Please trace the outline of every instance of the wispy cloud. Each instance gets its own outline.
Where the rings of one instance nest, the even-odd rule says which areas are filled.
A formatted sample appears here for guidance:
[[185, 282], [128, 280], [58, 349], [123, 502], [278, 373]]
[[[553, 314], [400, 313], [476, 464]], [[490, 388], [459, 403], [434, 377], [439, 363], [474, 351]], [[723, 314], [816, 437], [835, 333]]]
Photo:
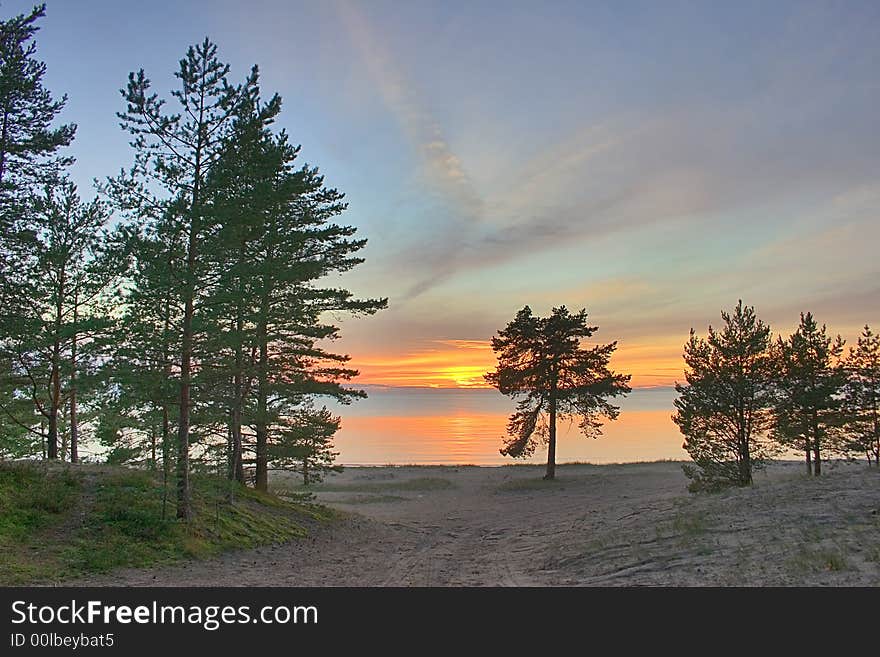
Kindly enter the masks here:
[[426, 181], [446, 197], [460, 211], [471, 217], [480, 213], [481, 201], [464, 169], [458, 156], [453, 152], [444, 136], [441, 126], [421, 100], [401, 69], [394, 54], [388, 51], [380, 35], [363, 14], [359, 6], [348, 0], [336, 0], [335, 9], [349, 37], [361, 57], [361, 61], [380, 93], [386, 107], [395, 117], [414, 150], [418, 153], [424, 164]]

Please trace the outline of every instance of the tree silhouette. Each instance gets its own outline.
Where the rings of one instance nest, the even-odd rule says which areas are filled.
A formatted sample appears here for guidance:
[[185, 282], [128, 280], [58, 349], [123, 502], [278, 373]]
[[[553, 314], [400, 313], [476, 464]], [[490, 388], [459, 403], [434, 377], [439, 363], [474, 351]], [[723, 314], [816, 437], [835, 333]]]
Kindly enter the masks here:
[[680, 396], [674, 402], [676, 409], [673, 419], [685, 437], [684, 448], [695, 462], [684, 466], [685, 473], [692, 479], [691, 490], [712, 489], [731, 484], [745, 486], [752, 483], [753, 470], [769, 455], [766, 444], [761, 440], [770, 427], [772, 398], [772, 369], [770, 328], [757, 318], [753, 307], [744, 307], [741, 299], [732, 314], [721, 312], [724, 327], [719, 332], [709, 325], [707, 338], [698, 338], [692, 328], [684, 350], [686, 384], [676, 383], [675, 387]]
[[777, 440], [785, 446], [804, 449], [807, 474], [821, 475], [822, 451], [834, 451], [839, 449], [839, 429], [841, 422], [841, 401], [838, 396], [845, 379], [845, 372], [840, 361], [843, 350], [844, 342], [839, 335], [834, 339], [827, 335], [825, 324], [820, 328], [810, 312], [801, 315], [799, 327], [788, 339], [779, 338], [774, 349], [777, 372], [777, 392], [774, 434]]
[[501, 453], [515, 458], [532, 456], [537, 444], [536, 435], [548, 443], [547, 471], [543, 479], [554, 479], [556, 463], [556, 424], [559, 419], [578, 417], [581, 431], [589, 438], [601, 435], [602, 417], [611, 420], [618, 418], [619, 408], [608, 402], [608, 398], [628, 393], [630, 375], [616, 374], [607, 367], [617, 342], [590, 347], [582, 347], [582, 340], [591, 337], [598, 327], [588, 325], [586, 309], [572, 315], [564, 306], [553, 309], [547, 318], [536, 317], [526, 305], [507, 326], [492, 339], [492, 349], [498, 356], [497, 369], [484, 377], [503, 394], [519, 399], [516, 412], [509, 417], [508, 439]]
[[851, 348], [844, 364], [847, 377], [844, 389], [845, 424], [848, 436], [847, 450], [853, 452], [866, 455], [868, 462], [880, 467], [880, 337], [866, 325], [855, 348]]
[[316, 410], [310, 403], [306, 403], [303, 407], [296, 409], [296, 413], [277, 419], [277, 439], [268, 446], [269, 463], [275, 468], [292, 470], [301, 473], [304, 486], [322, 482], [324, 474], [331, 472], [341, 472], [343, 467], [333, 464], [338, 453], [334, 451], [332, 439], [340, 426], [340, 418], [334, 415], [325, 407]]

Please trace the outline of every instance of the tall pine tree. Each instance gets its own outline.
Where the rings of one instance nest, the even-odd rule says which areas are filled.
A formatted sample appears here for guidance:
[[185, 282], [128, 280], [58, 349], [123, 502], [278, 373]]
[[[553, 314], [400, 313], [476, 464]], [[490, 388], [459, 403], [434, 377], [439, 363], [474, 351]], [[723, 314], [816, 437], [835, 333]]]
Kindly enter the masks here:
[[[129, 174], [110, 181], [109, 189], [121, 205], [134, 211], [139, 220], [148, 215], [163, 225], [154, 233], [169, 241], [169, 253], [176, 256], [169, 264], [177, 279], [173, 293], [182, 310], [178, 356], [175, 365], [178, 377], [177, 468], [177, 517], [185, 519], [191, 518], [189, 472], [191, 415], [193, 402], [192, 388], [198, 304], [203, 295], [204, 258], [201, 251], [206, 235], [212, 228], [204, 193], [205, 180], [216, 163], [228, 135], [237, 106], [256, 82], [256, 70], [241, 86], [228, 83], [229, 67], [217, 58], [217, 46], [207, 39], [188, 49], [175, 74], [180, 86], [170, 93], [178, 107], [179, 113], [167, 113], [164, 108], [165, 102], [151, 91], [151, 83], [142, 70], [130, 74], [127, 88], [121, 91], [127, 103], [127, 110], [119, 115], [122, 126], [134, 136], [135, 163]], [[151, 196], [150, 189], [162, 189], [163, 196]]]
[[25, 274], [34, 263], [27, 259], [33, 255], [33, 201], [40, 189], [57, 178], [64, 167], [73, 160], [58, 153], [61, 148], [70, 144], [75, 135], [75, 125], [52, 126], [66, 102], [66, 95], [55, 101], [42, 82], [47, 67], [37, 58], [35, 36], [38, 30], [37, 21], [45, 15], [45, 5], [37, 5], [29, 14], [22, 14], [0, 22], [0, 341], [11, 333], [20, 332], [32, 294]]
[[807, 473], [820, 476], [823, 454], [840, 450], [841, 403], [839, 395], [845, 380], [845, 373], [841, 361], [844, 343], [840, 336], [830, 337], [824, 324], [820, 328], [810, 312], [802, 314], [798, 328], [788, 339], [779, 338], [773, 351], [777, 370], [777, 395], [774, 412], [774, 435], [783, 446], [803, 450]]
[[[226, 318], [226, 328], [214, 333], [225, 340], [226, 370], [232, 374], [229, 391], [233, 456], [241, 449], [243, 414], [247, 412], [254, 434], [255, 485], [264, 491], [268, 484], [269, 445], [281, 438], [286, 418], [317, 394], [345, 402], [364, 394], [343, 385], [358, 373], [346, 365], [350, 357], [327, 350], [328, 343], [338, 337], [339, 327], [326, 320], [339, 313], [372, 314], [387, 305], [387, 299], [356, 299], [348, 290], [322, 285], [327, 275], [348, 271], [363, 261], [357, 254], [366, 245], [366, 239], [353, 239], [357, 229], [332, 222], [346, 207], [341, 193], [326, 186], [316, 167], [295, 166], [300, 149], [291, 145], [285, 132], [273, 136], [269, 128], [281, 106], [277, 95], [264, 104], [254, 92], [244, 97], [239, 109], [235, 132], [210, 180], [214, 217], [222, 218], [214, 251], [220, 272], [210, 307], [220, 312], [217, 321]], [[246, 408], [245, 397], [253, 399]]]

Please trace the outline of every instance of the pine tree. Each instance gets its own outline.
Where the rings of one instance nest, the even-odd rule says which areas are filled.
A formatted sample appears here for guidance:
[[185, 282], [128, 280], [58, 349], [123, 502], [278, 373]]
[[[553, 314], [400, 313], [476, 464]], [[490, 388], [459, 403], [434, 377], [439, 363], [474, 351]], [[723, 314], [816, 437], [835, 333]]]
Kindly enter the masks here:
[[855, 348], [850, 349], [844, 364], [847, 379], [844, 386], [844, 410], [847, 439], [846, 448], [849, 452], [866, 455], [869, 464], [880, 467], [880, 338], [866, 324]]
[[[179, 352], [180, 324], [183, 312], [175, 293], [177, 284], [171, 264], [176, 259], [173, 244], [166, 236], [133, 231], [128, 236], [128, 249], [131, 256], [129, 285], [121, 303], [122, 312], [109, 365], [109, 382], [102, 420], [102, 443], [109, 446], [121, 445], [120, 455], [127, 454], [129, 458], [142, 459], [149, 453], [149, 463], [153, 469], [161, 456], [163, 483], [163, 518], [165, 511], [175, 438], [172, 434], [177, 425], [176, 383], [173, 377], [174, 354]], [[136, 434], [126, 440], [125, 432]]]
[[304, 486], [321, 482], [326, 473], [342, 471], [342, 467], [334, 464], [338, 453], [334, 451], [332, 439], [340, 426], [340, 418], [332, 414], [325, 406], [317, 410], [308, 402], [303, 408], [294, 409], [292, 414], [277, 419], [276, 439], [268, 446], [268, 462], [272, 468], [292, 470], [301, 473]]
[[587, 324], [587, 314], [584, 309], [573, 315], [564, 306], [553, 309], [550, 316], [543, 318], [534, 315], [526, 305], [507, 326], [492, 339], [492, 349], [499, 356], [496, 370], [486, 375], [485, 379], [503, 394], [520, 399], [508, 425], [509, 438], [500, 453], [516, 458], [532, 456], [537, 444], [535, 434], [547, 440], [548, 458], [545, 479], [554, 479], [556, 463], [556, 423], [566, 417], [579, 417], [581, 430], [588, 438], [601, 436], [602, 417], [615, 420], [620, 410], [606, 399], [628, 393], [630, 375], [616, 374], [607, 367], [617, 342], [586, 348], [581, 341], [592, 336], [598, 328]]
[[686, 384], [676, 383], [677, 398], [674, 403], [677, 410], [673, 418], [685, 437], [684, 448], [695, 462], [684, 466], [685, 473], [692, 479], [691, 490], [713, 489], [729, 485], [747, 486], [752, 483], [754, 469], [761, 467], [770, 452], [766, 439], [771, 423], [773, 365], [770, 352], [771, 343], [770, 328], [757, 318], [753, 307], [744, 307], [741, 300], [732, 313], [721, 312], [724, 328], [717, 332], [710, 324], [707, 338], [698, 338], [692, 328], [684, 350]]
[[[127, 88], [121, 92], [127, 103], [126, 111], [118, 115], [124, 127], [134, 136], [135, 163], [129, 175], [110, 181], [109, 190], [121, 206], [133, 211], [139, 220], [149, 216], [166, 225], [156, 232], [182, 251], [179, 258], [171, 262], [178, 280], [174, 293], [183, 311], [180, 330], [178, 369], [177, 516], [184, 519], [191, 518], [189, 470], [194, 354], [198, 337], [195, 332], [197, 303], [204, 292], [202, 286], [204, 267], [201, 249], [206, 234], [212, 228], [203, 191], [206, 179], [217, 160], [229, 131], [237, 105], [255, 83], [256, 71], [239, 87], [228, 83], [229, 66], [217, 60], [217, 47], [206, 38], [202, 43], [189, 48], [175, 75], [181, 86], [170, 93], [179, 106], [181, 113], [165, 113], [163, 100], [151, 91], [151, 83], [142, 70], [130, 74]], [[157, 199], [148, 192], [157, 186], [167, 195]]]
[[36, 58], [35, 34], [38, 30], [37, 21], [45, 15], [45, 5], [38, 5], [30, 12], [0, 22], [0, 339], [21, 329], [22, 315], [27, 313], [29, 294], [25, 272], [32, 263], [26, 259], [33, 248], [34, 228], [31, 224], [31, 216], [34, 210], [32, 200], [40, 189], [57, 178], [64, 167], [71, 162], [71, 158], [58, 155], [59, 149], [70, 144], [74, 137], [76, 125], [69, 124], [53, 128], [52, 124], [66, 103], [66, 95], [56, 101], [42, 83], [47, 66]]
[[33, 403], [22, 393], [18, 384], [20, 380], [8, 355], [4, 355], [0, 363], [0, 459], [32, 457], [41, 455], [43, 447], [43, 436], [32, 428], [36, 418]]
[[802, 314], [798, 328], [788, 339], [779, 338], [774, 349], [774, 358], [777, 371], [777, 389], [774, 414], [774, 436], [783, 446], [804, 450], [807, 474], [821, 475], [822, 453], [840, 451], [841, 404], [839, 394], [845, 381], [845, 373], [841, 361], [844, 343], [839, 335], [835, 338], [828, 337], [826, 326], [819, 327], [810, 312]]
[[17, 191], [26, 191], [34, 185], [47, 183], [65, 166], [71, 162], [70, 157], [55, 157], [57, 150], [72, 143], [76, 128], [72, 123], [52, 129], [52, 123], [66, 103], [66, 95], [56, 101], [41, 84], [47, 66], [36, 58], [36, 45], [33, 39], [38, 29], [36, 22], [45, 15], [45, 3], [34, 7], [30, 14], [17, 16], [6, 21], [0, 21], [0, 192], [7, 199]]
[[260, 102], [258, 87], [253, 86], [249, 95], [243, 97], [237, 111], [233, 129], [227, 139], [217, 165], [207, 179], [205, 192], [217, 227], [204, 249], [215, 284], [205, 304], [203, 323], [211, 327], [206, 333], [205, 355], [201, 369], [203, 384], [218, 392], [219, 402], [228, 417], [229, 478], [245, 483], [244, 428], [246, 415], [253, 415], [253, 409], [248, 407], [255, 376], [256, 336], [255, 332], [256, 294], [255, 286], [258, 279], [259, 246], [264, 222], [260, 215], [272, 193], [275, 178], [283, 167], [283, 149], [279, 149], [268, 128], [281, 110], [281, 98], [275, 94], [265, 105]]
[[[268, 484], [269, 447], [285, 428], [282, 418], [289, 417], [310, 398], [320, 394], [344, 402], [365, 395], [344, 385], [358, 373], [346, 366], [349, 356], [333, 353], [323, 346], [339, 336], [339, 328], [325, 320], [337, 313], [371, 314], [388, 305], [386, 299], [357, 299], [347, 290], [322, 286], [320, 281], [330, 274], [348, 271], [363, 261], [356, 254], [366, 245], [366, 239], [352, 239], [357, 229], [331, 222], [347, 208], [340, 191], [326, 187], [317, 167], [295, 167], [300, 148], [291, 145], [285, 133], [273, 135], [268, 128], [281, 106], [277, 95], [264, 104], [255, 92], [240, 103], [235, 134], [210, 180], [214, 216], [221, 219], [212, 251], [220, 273], [209, 305], [227, 319], [227, 327], [214, 333], [226, 342], [226, 370], [232, 374], [231, 411], [247, 413], [254, 432], [255, 487], [265, 490]], [[232, 422], [233, 450], [242, 421], [237, 415]], [[242, 396], [245, 392], [252, 400], [246, 408]]]
[[[13, 385], [31, 400], [36, 410], [46, 422], [46, 454], [49, 459], [59, 458], [59, 431], [65, 407], [75, 399], [78, 372], [83, 364], [76, 348], [106, 327], [106, 321], [101, 313], [90, 313], [89, 308], [104, 291], [115, 274], [114, 270], [100, 254], [104, 239], [102, 230], [108, 216], [100, 202], [82, 203], [73, 183], [63, 180], [53, 185], [47, 185], [42, 196], [36, 200], [33, 224], [35, 236], [29, 247], [26, 276], [29, 301], [26, 313], [20, 315], [5, 343], [5, 353], [12, 366]], [[29, 413], [15, 419], [19, 425], [34, 433], [34, 417]], [[75, 427], [77, 419], [74, 404], [71, 418]], [[75, 455], [77, 442], [74, 438], [71, 447]]]

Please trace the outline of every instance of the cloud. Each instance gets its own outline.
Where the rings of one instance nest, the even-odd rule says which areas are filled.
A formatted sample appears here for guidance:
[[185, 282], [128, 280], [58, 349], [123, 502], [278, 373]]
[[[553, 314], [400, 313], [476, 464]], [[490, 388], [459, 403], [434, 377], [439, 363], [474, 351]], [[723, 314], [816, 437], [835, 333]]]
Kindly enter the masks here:
[[393, 114], [414, 150], [418, 153], [423, 162], [426, 181], [455, 205], [458, 210], [470, 216], [479, 215], [481, 200], [464, 170], [461, 161], [452, 150], [444, 137], [442, 128], [422, 102], [392, 55], [386, 48], [370, 23], [356, 4], [347, 0], [338, 0], [335, 4], [337, 14], [358, 52], [371, 80], [375, 83], [388, 110]]
[[[793, 198], [800, 202], [836, 196], [848, 188], [869, 187], [877, 171], [878, 133], [875, 113], [867, 112], [873, 88], [851, 80], [842, 83], [836, 67], [850, 54], [845, 33], [834, 33], [834, 42], [805, 53], [802, 41], [803, 26], [795, 21], [780, 40], [766, 43], [754, 62], [753, 79], [720, 98], [696, 90], [685, 98], [620, 106], [605, 116], [587, 114], [582, 124], [534, 129], [561, 137], [518, 152], [508, 147], [518, 136], [492, 133], [505, 140], [505, 158], [492, 175], [481, 172], [479, 185], [427, 105], [373, 25], [355, 5], [341, 1], [337, 12], [361, 55], [363, 65], [423, 164], [423, 205], [407, 219], [419, 230], [397, 237], [386, 262], [397, 289], [391, 301], [405, 305], [460, 275], [492, 277], [491, 269], [574, 245], [584, 245], [585, 255], [602, 260], [603, 239], [613, 235], [637, 243], [643, 231], [661, 228], [680, 236], [678, 256], [681, 260], [692, 228], [716, 227], [717, 239], [726, 232], [739, 235], [742, 222], [763, 220], [770, 229], [779, 226], [778, 212], [788, 210]], [[493, 152], [489, 137], [458, 125], [459, 138], [471, 151]], [[751, 276], [740, 270], [735, 280], [722, 270], [718, 276], [735, 289]], [[492, 156], [480, 157], [481, 167], [492, 166]], [[694, 258], [699, 258], [704, 245], [694, 244]], [[815, 220], [828, 225], [827, 212]], [[818, 30], [823, 20], [809, 19]]]

